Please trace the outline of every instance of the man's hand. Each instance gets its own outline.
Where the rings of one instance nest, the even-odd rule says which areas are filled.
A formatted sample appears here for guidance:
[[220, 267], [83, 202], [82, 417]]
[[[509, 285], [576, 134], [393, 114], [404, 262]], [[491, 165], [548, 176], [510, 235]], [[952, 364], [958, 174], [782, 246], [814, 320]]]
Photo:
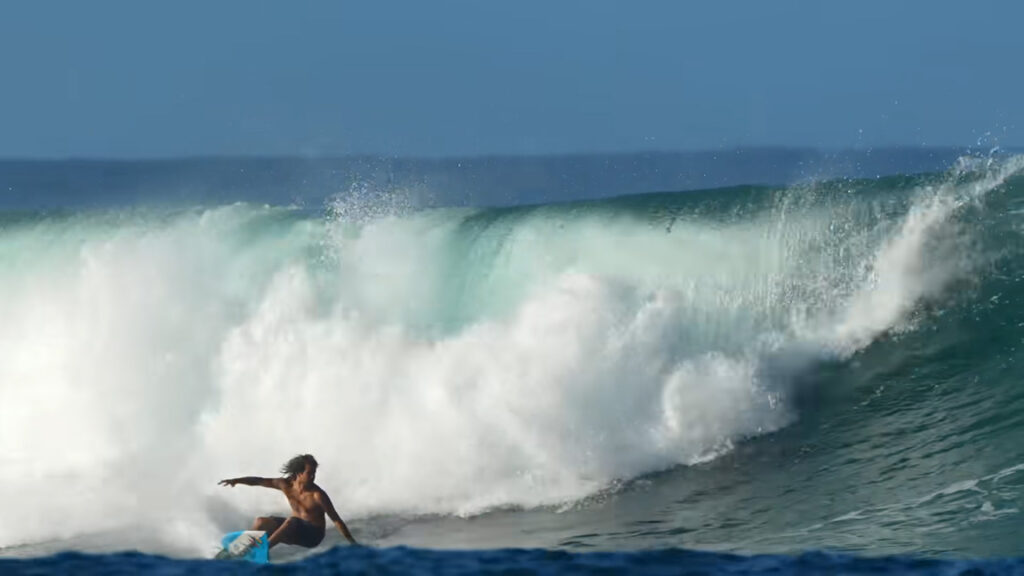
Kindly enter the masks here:
[[238, 483], [238, 479], [224, 479], [219, 482], [218, 485], [224, 486], [233, 487]]
[[350, 545], [359, 546], [361, 545], [354, 539], [344, 522], [339, 518], [335, 523], [335, 525], [338, 530], [346, 539], [350, 544]]
[[325, 491], [318, 489], [315, 498], [324, 508], [325, 513], [334, 523], [339, 532], [343, 535], [350, 544], [354, 545], [358, 545], [340, 516], [335, 509], [331, 500]]

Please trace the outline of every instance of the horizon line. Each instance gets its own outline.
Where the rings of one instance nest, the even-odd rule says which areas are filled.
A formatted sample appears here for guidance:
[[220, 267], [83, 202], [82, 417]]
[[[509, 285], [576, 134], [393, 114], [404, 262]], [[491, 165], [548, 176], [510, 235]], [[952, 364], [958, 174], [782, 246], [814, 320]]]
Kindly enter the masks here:
[[902, 145], [831, 147], [776, 145], [759, 145], [675, 150], [667, 149], [645, 149], [629, 151], [611, 151], [532, 153], [484, 153], [441, 155], [433, 156], [429, 155], [368, 153], [346, 153], [315, 155], [311, 154], [264, 154], [260, 153], [159, 155], [147, 156], [0, 156], [0, 163], [16, 163], [78, 162], [83, 163], [118, 162], [122, 163], [139, 162], [168, 162], [222, 160], [288, 160], [319, 161], [353, 159], [358, 160], [380, 160], [441, 162], [452, 161], [567, 158], [694, 155], [752, 152], [795, 152], [829, 154], [887, 152], [916, 150], [924, 152], [985, 151], [990, 154], [996, 151], [1015, 153], [1024, 151], [1024, 145], [997, 146], [991, 148], [961, 145]]

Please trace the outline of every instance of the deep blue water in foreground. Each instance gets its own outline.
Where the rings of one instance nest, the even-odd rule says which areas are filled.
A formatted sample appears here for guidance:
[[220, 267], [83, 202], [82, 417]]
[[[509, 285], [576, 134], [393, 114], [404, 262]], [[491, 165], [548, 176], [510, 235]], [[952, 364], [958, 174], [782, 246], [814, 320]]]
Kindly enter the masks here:
[[747, 556], [680, 550], [671, 550], [622, 553], [572, 553], [554, 550], [439, 551], [398, 547], [387, 549], [359, 548], [353, 549], [337, 548], [292, 564], [260, 565], [232, 562], [176, 560], [134, 553], [105, 555], [63, 554], [32, 560], [0, 560], [0, 573], [13, 575], [50, 574], [131, 574], [143, 572], [168, 576], [183, 574], [365, 574], [384, 575], [561, 574], [647, 574], [651, 575], [692, 574], [766, 575], [771, 574], [834, 574], [867, 575], [901, 574], [942, 575], [1024, 574], [1024, 560], [943, 560], [906, 557], [866, 558], [817, 552], [793, 556], [771, 555]]

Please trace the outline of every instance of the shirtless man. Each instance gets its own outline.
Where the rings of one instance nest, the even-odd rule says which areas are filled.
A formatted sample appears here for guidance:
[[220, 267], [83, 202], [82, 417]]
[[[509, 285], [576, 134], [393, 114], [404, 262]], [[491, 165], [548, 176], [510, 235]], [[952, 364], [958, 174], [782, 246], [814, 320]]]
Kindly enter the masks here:
[[327, 493], [314, 483], [318, 463], [311, 454], [303, 454], [290, 459], [281, 469], [282, 478], [243, 477], [223, 480], [218, 484], [233, 487], [238, 484], [273, 488], [283, 492], [292, 509], [293, 515], [287, 519], [276, 516], [260, 517], [255, 520], [251, 530], [266, 531], [270, 535], [268, 544], [271, 548], [280, 543], [312, 548], [320, 544], [325, 534], [325, 514], [330, 517], [339, 532], [352, 544], [357, 544], [345, 524], [336, 511]]

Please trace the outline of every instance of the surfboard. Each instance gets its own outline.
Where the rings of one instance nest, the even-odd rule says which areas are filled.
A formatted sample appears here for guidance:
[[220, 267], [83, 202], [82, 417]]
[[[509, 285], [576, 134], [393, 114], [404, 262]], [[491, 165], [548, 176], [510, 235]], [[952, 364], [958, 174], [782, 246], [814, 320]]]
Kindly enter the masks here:
[[221, 543], [222, 548], [215, 557], [216, 559], [243, 560], [262, 564], [269, 563], [269, 552], [268, 537], [265, 531], [254, 531], [248, 530], [228, 533], [222, 538]]

